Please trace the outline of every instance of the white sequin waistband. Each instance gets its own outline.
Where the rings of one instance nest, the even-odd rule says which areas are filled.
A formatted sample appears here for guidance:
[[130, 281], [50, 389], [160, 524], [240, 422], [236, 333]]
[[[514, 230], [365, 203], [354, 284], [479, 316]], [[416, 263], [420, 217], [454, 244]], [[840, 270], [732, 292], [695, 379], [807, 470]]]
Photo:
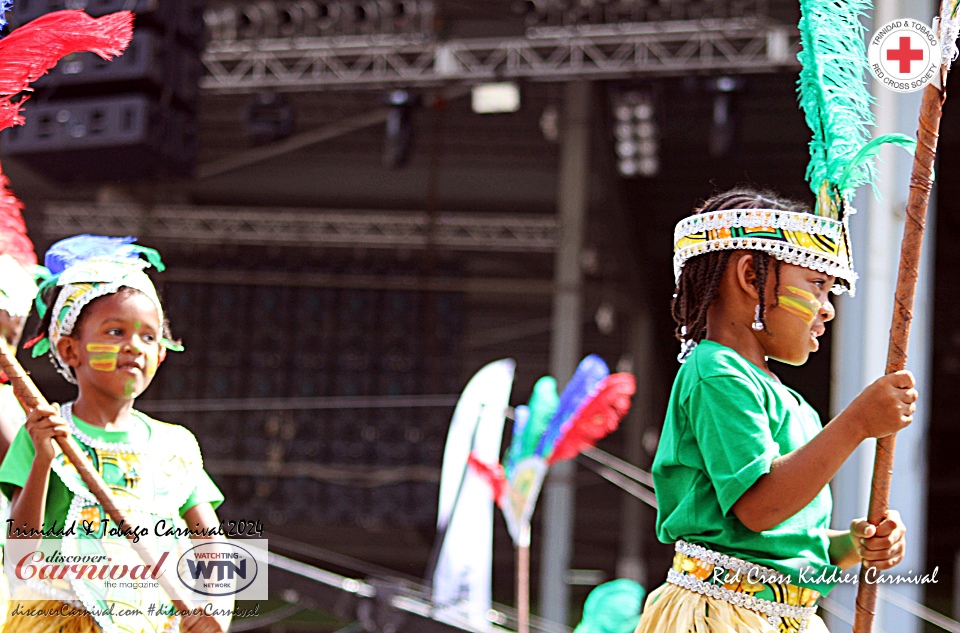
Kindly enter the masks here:
[[[810, 617], [816, 613], [816, 606], [808, 607], [786, 604], [755, 597], [746, 593], [732, 590], [717, 584], [710, 583], [676, 569], [669, 569], [667, 577], [667, 582], [704, 595], [765, 615], [772, 626], [778, 630], [779, 618], [786, 618], [800, 620], [799, 632], [805, 631]], [[704, 547], [678, 540], [675, 546], [676, 552], [715, 566], [747, 576], [756, 575], [765, 575], [773, 578], [780, 574], [774, 570], [731, 556], [710, 550]]]

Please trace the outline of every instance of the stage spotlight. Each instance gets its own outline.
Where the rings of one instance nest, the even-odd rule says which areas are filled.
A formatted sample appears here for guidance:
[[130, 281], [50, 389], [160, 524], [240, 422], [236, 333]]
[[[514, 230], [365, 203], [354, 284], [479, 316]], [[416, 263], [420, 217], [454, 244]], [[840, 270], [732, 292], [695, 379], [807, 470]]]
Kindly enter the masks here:
[[265, 144], [281, 140], [289, 136], [293, 132], [294, 124], [294, 115], [293, 110], [286, 96], [282, 94], [268, 92], [254, 95], [246, 109], [244, 121], [245, 125], [244, 130], [246, 136], [255, 144]]
[[387, 95], [387, 103], [390, 107], [385, 129], [385, 139], [383, 159], [385, 167], [392, 169], [398, 169], [406, 165], [413, 145], [414, 136], [413, 115], [415, 109], [420, 103], [419, 96], [405, 90], [394, 90]]
[[708, 146], [710, 154], [715, 157], [724, 157], [732, 150], [735, 140], [736, 124], [733, 107], [733, 93], [743, 90], [744, 86], [744, 80], [740, 78], [721, 76], [707, 82], [707, 89], [713, 93], [714, 97], [711, 126], [708, 136]]

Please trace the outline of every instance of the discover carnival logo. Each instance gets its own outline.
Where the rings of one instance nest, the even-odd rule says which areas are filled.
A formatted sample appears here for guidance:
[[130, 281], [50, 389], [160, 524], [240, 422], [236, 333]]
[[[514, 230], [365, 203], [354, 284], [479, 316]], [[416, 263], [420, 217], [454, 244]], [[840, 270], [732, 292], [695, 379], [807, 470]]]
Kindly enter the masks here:
[[84, 585], [96, 595], [120, 595], [129, 591], [161, 591], [165, 575], [172, 582], [182, 584], [188, 591], [187, 598], [198, 603], [225, 598], [245, 600], [263, 600], [268, 598], [268, 543], [266, 539], [248, 539], [233, 541], [210, 540], [184, 550], [175, 544], [169, 549], [162, 547], [152, 550], [154, 561], [146, 563], [126, 539], [93, 539], [7, 539], [3, 563], [12, 586], [25, 583], [40, 591], [48, 582], [60, 587], [66, 583], [75, 590]]
[[936, 34], [931, 27], [917, 20], [906, 18], [892, 21], [884, 25], [874, 33], [869, 42], [868, 51], [868, 60], [872, 74], [886, 88], [903, 93], [915, 92], [923, 88], [935, 79], [939, 71], [941, 60], [941, 47]]

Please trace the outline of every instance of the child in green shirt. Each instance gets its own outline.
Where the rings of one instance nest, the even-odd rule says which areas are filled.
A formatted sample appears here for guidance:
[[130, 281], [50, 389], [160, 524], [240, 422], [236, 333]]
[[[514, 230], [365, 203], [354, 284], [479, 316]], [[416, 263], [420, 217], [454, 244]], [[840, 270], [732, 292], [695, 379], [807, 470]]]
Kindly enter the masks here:
[[674, 383], [653, 469], [658, 506], [657, 531], [661, 542], [676, 543], [676, 555], [666, 583], [649, 596], [637, 633], [826, 632], [823, 622], [815, 615], [817, 600], [845, 576], [843, 570], [862, 562], [875, 570], [889, 569], [903, 559], [905, 529], [896, 511], [875, 528], [864, 519], [854, 520], [849, 531], [829, 530], [832, 503], [828, 483], [862, 440], [892, 434], [910, 424], [917, 396], [912, 375], [905, 371], [884, 376], [865, 389], [849, 407], [823, 428], [816, 412], [799, 394], [783, 385], [770, 368], [768, 358], [800, 366], [819, 348], [818, 338], [835, 315], [828, 293], [852, 286], [855, 280], [846, 246], [845, 223], [813, 215], [799, 205], [766, 193], [741, 188], [713, 197], [677, 227], [675, 257], [677, 288], [672, 307], [684, 363]]
[[[76, 401], [62, 406], [41, 406], [31, 411], [0, 467], [0, 491], [10, 499], [11, 537], [19, 538], [33, 534], [61, 538], [64, 554], [102, 548], [116, 565], [141, 563], [54, 441], [57, 436], [72, 435], [103, 478], [130, 524], [123, 527], [139, 531], [156, 557], [163, 551], [175, 562], [191, 545], [187, 530], [210, 530], [220, 526], [214, 509], [224, 498], [203, 469], [201, 453], [193, 434], [183, 427], [154, 420], [134, 409], [135, 398], [147, 389], [168, 350], [183, 350], [170, 339], [157, 291], [144, 269], [152, 265], [163, 270], [157, 251], [133, 245], [134, 239], [81, 235], [53, 244], [45, 259], [53, 277], [41, 287], [40, 335], [28, 343], [36, 354], [49, 353], [59, 373], [79, 389]], [[158, 587], [141, 588], [135, 583], [101, 583], [80, 576], [66, 580], [30, 578], [14, 592], [12, 607], [24, 602], [24, 609], [13, 609], [4, 627], [6, 633], [46, 630], [73, 633], [116, 631], [213, 633], [227, 629], [228, 618], [218, 622], [213, 616], [171, 614], [169, 597]], [[160, 526], [177, 528], [171, 537]]]

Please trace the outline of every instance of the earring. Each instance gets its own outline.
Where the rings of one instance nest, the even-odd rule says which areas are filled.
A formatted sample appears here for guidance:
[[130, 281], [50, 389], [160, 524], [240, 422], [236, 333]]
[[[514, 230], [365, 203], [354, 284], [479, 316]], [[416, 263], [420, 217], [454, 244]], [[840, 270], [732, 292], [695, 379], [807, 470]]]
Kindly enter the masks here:
[[693, 349], [697, 346], [696, 342], [690, 339], [686, 338], [687, 332], [686, 326], [681, 326], [681, 335], [683, 339], [681, 343], [681, 350], [677, 358], [677, 359], [681, 364], [685, 362], [688, 356], [692, 353]]
[[760, 306], [761, 305], [757, 304], [755, 312], [755, 317], [754, 321], [751, 326], [754, 331], [759, 332], [763, 331], [765, 328], [765, 324], [761, 321], [760, 316]]

